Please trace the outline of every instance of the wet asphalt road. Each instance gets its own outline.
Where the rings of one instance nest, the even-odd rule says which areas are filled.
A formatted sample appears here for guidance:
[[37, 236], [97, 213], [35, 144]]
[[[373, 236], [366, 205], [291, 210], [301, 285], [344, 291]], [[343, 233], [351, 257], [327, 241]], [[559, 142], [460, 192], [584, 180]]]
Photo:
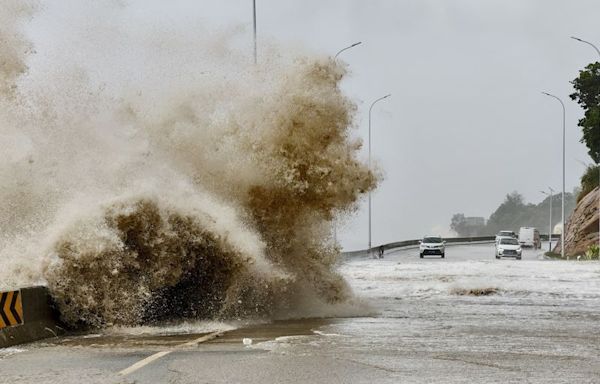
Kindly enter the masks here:
[[[143, 328], [74, 337], [70, 336], [0, 351], [0, 383], [361, 383], [600, 383], [600, 263], [543, 260], [542, 251], [526, 250], [521, 261], [510, 259], [494, 260], [492, 244], [448, 247], [445, 261], [434, 257], [420, 260], [415, 249], [388, 253], [383, 260], [353, 259], [339, 267], [362, 302], [371, 308], [360, 317], [291, 321], [249, 326], [226, 332], [224, 336], [202, 344], [180, 347], [185, 343], [213, 330], [226, 331], [239, 324], [197, 323], [161, 329]], [[117, 373], [162, 350], [171, 352], [124, 377]], [[242, 338], [252, 339], [252, 344], [244, 346]]]

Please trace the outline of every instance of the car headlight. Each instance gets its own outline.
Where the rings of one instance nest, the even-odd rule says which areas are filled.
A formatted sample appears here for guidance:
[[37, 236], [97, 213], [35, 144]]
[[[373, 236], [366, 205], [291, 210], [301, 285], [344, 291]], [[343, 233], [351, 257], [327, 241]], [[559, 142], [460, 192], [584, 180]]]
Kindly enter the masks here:
[[498, 251], [499, 254], [503, 254], [504, 250], [501, 248], [499, 248]]
[[519, 247], [517, 250], [517, 253], [521, 253], [522, 251], [521, 247], [520, 249]]

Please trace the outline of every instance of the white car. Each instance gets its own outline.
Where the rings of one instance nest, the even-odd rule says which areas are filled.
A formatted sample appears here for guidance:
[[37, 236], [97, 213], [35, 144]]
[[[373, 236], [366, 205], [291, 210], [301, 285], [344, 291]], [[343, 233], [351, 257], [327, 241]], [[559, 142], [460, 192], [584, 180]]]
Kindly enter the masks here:
[[517, 238], [517, 236], [515, 232], [507, 230], [502, 230], [496, 235], [496, 236], [495, 240], [497, 244], [501, 237]]
[[497, 235], [495, 240], [495, 244], [498, 245], [501, 240], [504, 239], [515, 239], [511, 236], [501, 236]]
[[519, 261], [522, 257], [522, 248], [517, 239], [504, 237], [500, 239], [496, 246], [496, 259], [500, 259], [502, 257], [514, 257]]
[[426, 255], [439, 255], [443, 258], [445, 258], [445, 241], [441, 237], [437, 236], [425, 236], [419, 243], [419, 250], [420, 258], [422, 258]]

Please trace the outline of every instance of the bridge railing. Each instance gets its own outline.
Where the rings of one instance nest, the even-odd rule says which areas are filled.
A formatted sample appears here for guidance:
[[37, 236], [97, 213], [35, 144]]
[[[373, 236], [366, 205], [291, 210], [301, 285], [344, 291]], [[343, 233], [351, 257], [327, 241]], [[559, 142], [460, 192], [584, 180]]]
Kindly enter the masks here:
[[[460, 244], [493, 242], [495, 240], [495, 236], [481, 236], [477, 237], [464, 237], [444, 238], [447, 244], [452, 244], [456, 245]], [[415, 239], [413, 240], [408, 240], [384, 244], [371, 248], [371, 252], [377, 252], [382, 245], [385, 251], [401, 248], [409, 248], [418, 246], [421, 239]], [[368, 256], [368, 249], [354, 251], [342, 252], [342, 257], [348, 258], [364, 256]], [[540, 234], [541, 241], [548, 241], [548, 234]], [[556, 241], [560, 239], [560, 234], [552, 234], [552, 240]]]

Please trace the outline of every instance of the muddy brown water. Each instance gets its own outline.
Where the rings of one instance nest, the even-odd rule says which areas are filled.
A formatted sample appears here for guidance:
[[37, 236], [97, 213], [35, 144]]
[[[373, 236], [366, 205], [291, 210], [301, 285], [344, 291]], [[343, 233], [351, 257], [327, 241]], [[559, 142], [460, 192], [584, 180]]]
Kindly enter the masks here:
[[[201, 333], [159, 334], [153, 333], [131, 334], [91, 333], [78, 333], [47, 340], [43, 343], [53, 346], [57, 345], [71, 347], [112, 348], [149, 348], [173, 348], [197, 339], [210, 333], [209, 332]], [[313, 334], [313, 330], [323, 326], [338, 323], [341, 319], [306, 319], [278, 321], [246, 325], [232, 330], [222, 332], [220, 336], [208, 342], [211, 343], [241, 343], [244, 338], [252, 339], [253, 343], [276, 339], [285, 336], [300, 336]]]

